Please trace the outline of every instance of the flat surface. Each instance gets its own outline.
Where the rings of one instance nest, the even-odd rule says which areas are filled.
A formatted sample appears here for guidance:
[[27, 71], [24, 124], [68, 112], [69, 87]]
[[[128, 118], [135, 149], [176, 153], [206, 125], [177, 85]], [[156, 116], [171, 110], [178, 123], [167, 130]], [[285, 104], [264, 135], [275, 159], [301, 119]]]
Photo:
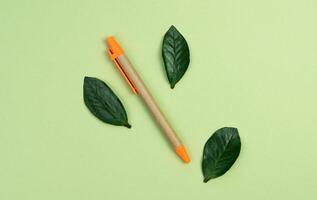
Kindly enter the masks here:
[[[107, 0], [91, 1], [76, 0], [66, 1], [32, 1], [0, 0], [0, 7], [0, 84], [1, 113], [0, 117], [0, 200], [7, 200], [122, 200], [231, 199], [239, 200], [252, 199], [263, 200], [274, 199], [316, 199], [317, 159], [316, 155], [317, 85], [317, 3], [313, 0], [223, 1], [207, 0], [194, 2], [190, 1], [151, 0], [137, 1], [111, 1]], [[140, 100], [133, 94], [105, 54], [104, 37], [113, 34], [121, 42], [131, 60], [185, 144], [192, 158], [192, 164], [184, 165], [171, 150]], [[233, 126], [239, 129], [243, 145], [240, 156], [230, 171], [223, 176], [204, 184], [200, 166], [203, 146], [214, 131], [224, 126]], [[104, 124], [91, 115], [83, 103], [82, 92], [84, 75], [97, 77], [105, 81], [117, 94], [125, 105], [132, 128], [116, 127]], [[182, 80], [171, 91], [166, 77], [160, 53], [163, 35], [173, 23], [187, 40], [190, 47], [191, 61], [189, 68]]]

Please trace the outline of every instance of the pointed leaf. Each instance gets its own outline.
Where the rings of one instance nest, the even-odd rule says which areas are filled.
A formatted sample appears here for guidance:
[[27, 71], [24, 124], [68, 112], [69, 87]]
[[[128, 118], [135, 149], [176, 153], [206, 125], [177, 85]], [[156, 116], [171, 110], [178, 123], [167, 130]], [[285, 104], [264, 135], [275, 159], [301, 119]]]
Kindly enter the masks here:
[[234, 128], [226, 127], [218, 130], [209, 138], [204, 147], [203, 158], [202, 163], [202, 167], [204, 178], [204, 182], [208, 182], [211, 179], [216, 178], [222, 175], [227, 172], [234, 163], [238, 157], [240, 152], [241, 146], [240, 138], [239, 136], [238, 129]]
[[175, 84], [180, 80], [185, 73], [188, 67], [190, 60], [189, 48], [187, 43], [185, 39], [179, 31], [173, 26], [171, 26], [169, 30], [166, 33], [163, 40], [162, 52], [165, 68], [167, 75], [171, 88], [174, 88]]
[[124, 126], [129, 128], [132, 126], [128, 122], [127, 114], [121, 102], [111, 89], [102, 81], [96, 78], [90, 77], [84, 77], [84, 101], [86, 105], [93, 115], [102, 121], [113, 125]]

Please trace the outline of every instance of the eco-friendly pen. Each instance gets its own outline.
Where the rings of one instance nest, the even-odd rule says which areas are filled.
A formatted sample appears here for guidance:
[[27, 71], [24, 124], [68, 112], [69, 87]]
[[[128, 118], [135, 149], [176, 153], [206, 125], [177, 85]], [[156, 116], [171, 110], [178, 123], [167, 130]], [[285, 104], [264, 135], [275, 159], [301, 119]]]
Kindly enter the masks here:
[[135, 70], [133, 66], [125, 55], [123, 50], [112, 35], [105, 40], [108, 46], [108, 53], [110, 57], [113, 61], [121, 73], [128, 83], [134, 93], [140, 96], [143, 100], [145, 104], [148, 108], [161, 128], [166, 137], [170, 142], [177, 155], [186, 163], [190, 163], [190, 159], [188, 155], [185, 147], [177, 136], [175, 132], [158, 106], [154, 100], [152, 96], [143, 83], [140, 77]]

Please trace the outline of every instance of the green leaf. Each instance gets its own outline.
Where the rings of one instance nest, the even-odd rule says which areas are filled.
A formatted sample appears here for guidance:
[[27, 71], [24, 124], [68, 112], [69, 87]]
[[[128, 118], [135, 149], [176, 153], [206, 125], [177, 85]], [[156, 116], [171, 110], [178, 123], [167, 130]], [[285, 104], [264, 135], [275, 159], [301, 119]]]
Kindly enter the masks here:
[[226, 173], [234, 163], [238, 157], [240, 152], [241, 146], [240, 138], [239, 136], [238, 129], [236, 128], [225, 127], [218, 130], [209, 138], [204, 147], [203, 158], [202, 163], [202, 167], [204, 178], [204, 182], [208, 182], [211, 179], [216, 178]]
[[185, 39], [179, 31], [173, 26], [171, 26], [169, 30], [166, 33], [163, 40], [162, 50], [162, 54], [167, 75], [171, 88], [174, 88], [175, 84], [180, 80], [185, 73], [188, 67], [190, 60], [189, 48], [187, 43]]
[[121, 102], [111, 89], [102, 81], [96, 78], [88, 77], [84, 77], [84, 101], [86, 105], [93, 115], [102, 121], [113, 125], [131, 127], [131, 126], [128, 122], [127, 115], [125, 110]]

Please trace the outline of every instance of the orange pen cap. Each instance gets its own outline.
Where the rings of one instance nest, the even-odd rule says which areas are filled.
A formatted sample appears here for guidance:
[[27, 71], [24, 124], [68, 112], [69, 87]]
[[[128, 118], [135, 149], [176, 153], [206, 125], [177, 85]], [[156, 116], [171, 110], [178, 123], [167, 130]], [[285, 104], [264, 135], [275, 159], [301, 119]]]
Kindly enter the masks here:
[[107, 51], [110, 57], [120, 72], [121, 74], [125, 79], [134, 93], [137, 94], [138, 94], [138, 92], [135, 86], [131, 80], [127, 75], [124, 70], [120, 64], [117, 60], [118, 57], [124, 54], [124, 52], [122, 48], [120, 46], [116, 41], [114, 37], [112, 36], [111, 36], [107, 38], [106, 41], [108, 47], [108, 51]]

